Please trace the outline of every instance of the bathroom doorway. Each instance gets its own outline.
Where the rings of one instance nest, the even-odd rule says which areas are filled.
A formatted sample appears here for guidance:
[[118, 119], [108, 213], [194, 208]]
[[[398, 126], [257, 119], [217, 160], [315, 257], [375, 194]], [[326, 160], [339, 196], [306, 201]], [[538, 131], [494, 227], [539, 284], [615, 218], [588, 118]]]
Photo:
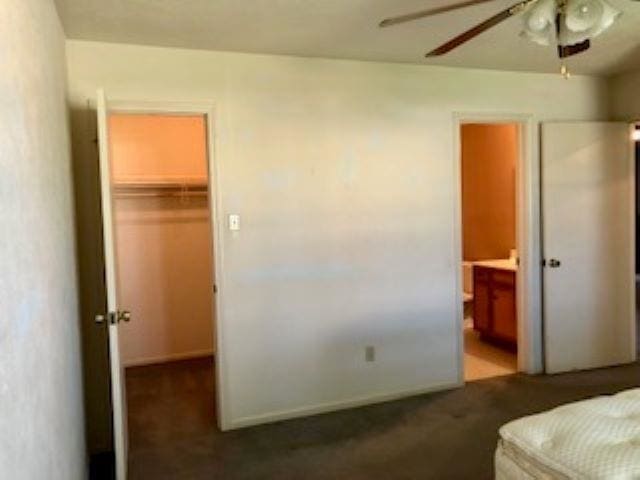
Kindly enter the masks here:
[[517, 240], [518, 210], [517, 172], [521, 151], [521, 127], [519, 123], [461, 123], [460, 128], [460, 160], [462, 291], [463, 312], [462, 331], [464, 354], [464, 382], [517, 373], [518, 369], [518, 326], [520, 319], [518, 304], [518, 278], [519, 260]]

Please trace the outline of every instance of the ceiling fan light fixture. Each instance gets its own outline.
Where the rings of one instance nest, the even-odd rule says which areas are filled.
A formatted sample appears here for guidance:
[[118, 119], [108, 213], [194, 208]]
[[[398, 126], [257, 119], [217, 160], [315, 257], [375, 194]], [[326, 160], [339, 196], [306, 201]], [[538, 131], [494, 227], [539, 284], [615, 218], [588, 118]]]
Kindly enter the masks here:
[[566, 7], [565, 20], [566, 25], [571, 31], [578, 32], [590, 31], [591, 39], [610, 27], [622, 13], [605, 0], [569, 0]]
[[[523, 14], [523, 27], [520, 35], [540, 45], [547, 46], [552, 44], [556, 47], [558, 56], [562, 62], [563, 76], [569, 76], [564, 59], [585, 52], [591, 47], [592, 39], [611, 27], [621, 13], [606, 0], [518, 0], [517, 2], [475, 25], [426, 53], [425, 57], [429, 58], [444, 55], [459, 47], [516, 15]], [[385, 19], [378, 25], [382, 27], [395, 25], [486, 3], [493, 0], [457, 0], [457, 3], [429, 9]]]
[[621, 13], [604, 0], [569, 0], [566, 5], [565, 11], [563, 15], [563, 20], [560, 26], [559, 37], [560, 44], [565, 45], [573, 45], [595, 37], [599, 35], [609, 28], [615, 21]]
[[609, 28], [614, 23], [621, 13], [604, 0], [569, 0], [563, 13], [558, 34], [558, 40], [561, 45], [574, 45], [596, 37]]
[[566, 5], [565, 12], [565, 23], [567, 28], [574, 32], [583, 32], [594, 28], [599, 23], [604, 11], [604, 5], [602, 1], [598, 0], [569, 0]]
[[537, 0], [527, 8], [524, 17], [524, 26], [522, 35], [534, 42], [544, 46], [548, 46], [557, 42], [561, 45], [575, 45], [598, 36], [612, 25], [621, 13], [605, 0], [567, 0], [564, 4], [555, 0]]
[[524, 18], [524, 26], [522, 35], [534, 42], [544, 46], [548, 46], [554, 42], [555, 32], [555, 22], [557, 6], [556, 0], [538, 0], [529, 7], [526, 12]]

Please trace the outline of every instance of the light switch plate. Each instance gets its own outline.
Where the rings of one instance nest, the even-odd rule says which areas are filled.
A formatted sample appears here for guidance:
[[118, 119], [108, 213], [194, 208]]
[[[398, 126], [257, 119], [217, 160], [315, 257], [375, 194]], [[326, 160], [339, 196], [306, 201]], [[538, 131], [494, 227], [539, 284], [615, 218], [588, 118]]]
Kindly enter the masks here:
[[239, 231], [240, 229], [240, 216], [237, 214], [231, 214], [228, 216], [229, 222], [229, 229], [232, 231]]

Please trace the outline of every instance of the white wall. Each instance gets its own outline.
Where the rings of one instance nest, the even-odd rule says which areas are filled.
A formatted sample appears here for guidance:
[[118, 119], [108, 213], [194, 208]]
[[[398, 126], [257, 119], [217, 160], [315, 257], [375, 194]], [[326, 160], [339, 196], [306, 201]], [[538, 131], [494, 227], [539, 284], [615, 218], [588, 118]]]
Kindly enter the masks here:
[[71, 480], [86, 478], [86, 455], [85, 451], [75, 253], [74, 248], [71, 171], [67, 109], [65, 101], [65, 64], [64, 37], [52, 2], [39, 0], [2, 0], [0, 7], [0, 312], [0, 479], [36, 479]]
[[[453, 139], [453, 112], [500, 112], [531, 114], [534, 119], [594, 119], [608, 116], [606, 81], [576, 76], [569, 83], [557, 75], [521, 74], [404, 65], [208, 52], [71, 41], [67, 42], [71, 101], [75, 112], [82, 112], [97, 87], [104, 87], [111, 99], [209, 101], [216, 103], [216, 161], [219, 169], [220, 219], [232, 212], [242, 215], [242, 230], [233, 236], [226, 228], [221, 234], [223, 319], [219, 329], [229, 427], [455, 385], [457, 379], [457, 335], [454, 254], [461, 246], [454, 244], [454, 199], [456, 184]], [[92, 156], [86, 122], [75, 123], [80, 160], [90, 165]], [[378, 357], [374, 363], [364, 362], [365, 345], [375, 345]]]
[[640, 71], [638, 72], [633, 72], [611, 78], [609, 82], [610, 88], [612, 117], [619, 120], [640, 120]]

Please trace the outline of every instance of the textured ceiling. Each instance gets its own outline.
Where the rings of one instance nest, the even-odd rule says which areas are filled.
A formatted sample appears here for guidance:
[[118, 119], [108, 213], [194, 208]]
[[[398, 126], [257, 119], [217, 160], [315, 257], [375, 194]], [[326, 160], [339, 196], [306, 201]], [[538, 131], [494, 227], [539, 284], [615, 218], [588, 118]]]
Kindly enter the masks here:
[[[378, 21], [389, 16], [452, 3], [445, 0], [128, 0], [55, 0], [68, 38], [125, 43], [216, 50], [427, 64], [506, 70], [557, 72], [559, 67], [554, 48], [538, 46], [520, 37], [521, 17], [514, 17], [444, 57], [426, 60], [424, 53], [455, 35], [510, 5], [517, 0], [500, 0], [431, 18], [384, 29], [377, 28]], [[569, 60], [569, 66], [574, 73], [609, 75], [640, 69], [640, 3], [629, 0], [609, 0], [624, 13], [613, 27], [595, 40], [590, 50]]]

